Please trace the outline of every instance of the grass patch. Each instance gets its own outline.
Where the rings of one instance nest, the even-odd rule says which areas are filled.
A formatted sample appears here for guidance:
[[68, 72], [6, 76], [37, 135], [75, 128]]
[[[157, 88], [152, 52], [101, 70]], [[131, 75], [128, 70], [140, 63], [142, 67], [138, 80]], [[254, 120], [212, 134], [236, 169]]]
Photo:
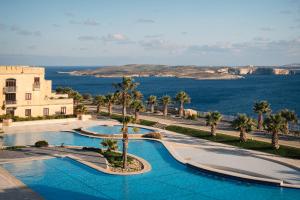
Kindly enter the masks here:
[[167, 126], [166, 129], [167, 130], [199, 138], [204, 139], [211, 141], [230, 145], [246, 149], [255, 150], [282, 156], [283, 157], [287, 157], [296, 159], [300, 159], [300, 149], [281, 145], [279, 149], [278, 150], [274, 149], [271, 145], [271, 140], [270, 143], [269, 143], [253, 140], [248, 139], [247, 142], [240, 142], [240, 141], [238, 137], [230, 136], [223, 134], [219, 134], [218, 133], [216, 137], [210, 135], [210, 133], [206, 131], [197, 130], [197, 129], [188, 128], [177, 126]]
[[5, 150], [17, 151], [22, 149], [23, 148], [27, 147], [25, 146], [8, 146], [10, 147], [6, 147]]
[[153, 121], [145, 120], [141, 119], [139, 123], [141, 125], [148, 126], [152, 126], [156, 124], [157, 123]]

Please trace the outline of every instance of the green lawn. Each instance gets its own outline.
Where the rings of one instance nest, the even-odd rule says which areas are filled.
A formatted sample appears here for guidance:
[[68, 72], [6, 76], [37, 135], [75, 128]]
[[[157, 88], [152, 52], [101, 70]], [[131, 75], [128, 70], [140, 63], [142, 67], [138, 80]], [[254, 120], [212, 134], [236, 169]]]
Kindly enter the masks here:
[[216, 137], [211, 136], [209, 132], [188, 128], [177, 126], [167, 126], [166, 128], [167, 130], [187, 135], [207, 140], [226, 144], [239, 147], [241, 148], [255, 150], [278, 155], [285, 157], [288, 157], [296, 159], [300, 159], [300, 149], [281, 145], [279, 149], [277, 150], [272, 148], [271, 144], [271, 140], [270, 143], [247, 139], [249, 140], [246, 142], [241, 142], [240, 143], [239, 138], [218, 133]]

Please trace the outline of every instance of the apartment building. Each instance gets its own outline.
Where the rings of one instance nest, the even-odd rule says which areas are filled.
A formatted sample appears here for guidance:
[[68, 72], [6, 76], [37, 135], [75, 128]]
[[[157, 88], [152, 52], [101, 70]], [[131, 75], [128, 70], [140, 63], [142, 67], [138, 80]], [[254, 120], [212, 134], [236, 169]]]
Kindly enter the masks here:
[[9, 114], [16, 116], [23, 117], [31, 117], [57, 115], [66, 115], [73, 114], [73, 99], [69, 98], [68, 99], [68, 95], [62, 94], [57, 94], [52, 92], [52, 80], [45, 80], [45, 69], [41, 67], [19, 66], [0, 66], [0, 91], [0, 111], [0, 115]]

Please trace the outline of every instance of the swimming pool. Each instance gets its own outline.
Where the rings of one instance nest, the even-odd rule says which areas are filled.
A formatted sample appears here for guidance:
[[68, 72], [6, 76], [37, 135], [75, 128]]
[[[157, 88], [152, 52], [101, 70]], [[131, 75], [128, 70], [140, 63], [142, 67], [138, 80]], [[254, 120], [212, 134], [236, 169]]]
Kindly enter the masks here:
[[[270, 199], [274, 200], [281, 199], [298, 199], [300, 195], [300, 190], [262, 185], [229, 179], [204, 173], [190, 168], [176, 161], [161, 143], [155, 141], [141, 140], [130, 140], [129, 145], [129, 152], [145, 159], [151, 164], [152, 168], [150, 172], [144, 174], [129, 176], [117, 176], [105, 174], [92, 169], [69, 159], [64, 159], [58, 158], [47, 160], [26, 162], [2, 165], [6, 169], [46, 199], [89, 199], [193, 199], [223, 199], [227, 200], [244, 199]], [[58, 145], [63, 143], [71, 145], [90, 146], [98, 147], [101, 139], [87, 137], [72, 133], [58, 132], [53, 133], [36, 133], [9, 135], [5, 135], [4, 140], [4, 144], [9, 145], [18, 144], [34, 144], [36, 138], [47, 140], [50, 144], [54, 144]]]
[[[122, 132], [122, 126], [120, 125], [108, 126], [102, 125], [99, 125], [95, 126], [89, 127], [84, 130], [86, 130], [97, 133], [102, 134], [121, 134]], [[128, 128], [128, 133], [131, 134], [145, 134], [151, 132], [153, 132], [153, 130], [144, 128], [136, 127], [137, 128], [135, 133], [134, 128], [135, 127], [129, 126]]]

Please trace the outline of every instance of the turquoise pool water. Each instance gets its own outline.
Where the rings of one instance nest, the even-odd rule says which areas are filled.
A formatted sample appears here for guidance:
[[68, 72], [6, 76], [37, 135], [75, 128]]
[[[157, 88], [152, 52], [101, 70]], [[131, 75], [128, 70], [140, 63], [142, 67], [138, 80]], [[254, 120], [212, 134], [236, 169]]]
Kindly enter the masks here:
[[[222, 199], [226, 200], [255, 199], [261, 200], [294, 199], [299, 199], [300, 194], [300, 190], [276, 187], [256, 184], [233, 180], [200, 172], [190, 168], [176, 161], [169, 153], [161, 143], [153, 141], [135, 140], [131, 140], [129, 144], [129, 152], [145, 159], [151, 164], [152, 168], [150, 172], [141, 175], [127, 176], [116, 176], [104, 174], [69, 159], [65, 159], [57, 158], [48, 160], [24, 162], [15, 164], [6, 164], [2, 166], [46, 199], [176, 199]], [[99, 146], [101, 139], [91, 138], [71, 133], [58, 132], [56, 133], [31, 133], [25, 136], [25, 134], [7, 135], [3, 138], [6, 145], [18, 144], [34, 144], [36, 138], [47, 140], [50, 144], [54, 144], [58, 145], [63, 143], [71, 145], [92, 146]]]
[[[94, 132], [101, 134], [120, 134], [122, 131], [122, 127], [121, 125], [107, 126], [101, 125], [97, 125], [99, 126], [93, 126], [86, 129], [86, 130]], [[131, 134], [145, 134], [150, 132], [154, 132], [152, 130], [144, 128], [138, 128], [138, 132], [134, 132], [133, 127], [129, 126], [128, 129], [128, 133]]]

